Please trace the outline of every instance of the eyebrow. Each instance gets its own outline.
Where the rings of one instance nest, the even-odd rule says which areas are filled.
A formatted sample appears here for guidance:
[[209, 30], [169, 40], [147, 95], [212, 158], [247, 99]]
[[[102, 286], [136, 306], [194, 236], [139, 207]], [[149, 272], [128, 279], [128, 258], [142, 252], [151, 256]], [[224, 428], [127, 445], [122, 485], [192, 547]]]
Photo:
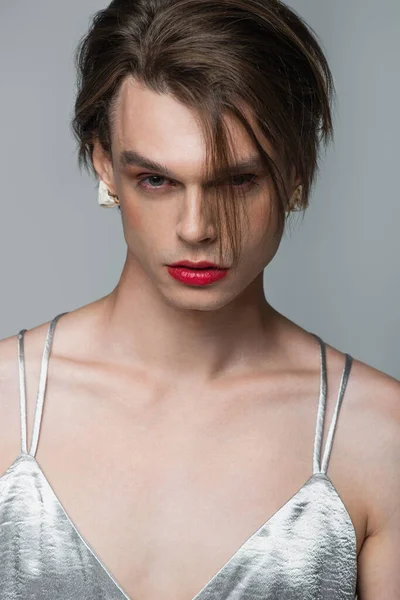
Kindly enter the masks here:
[[[138, 166], [152, 171], [156, 171], [170, 178], [177, 179], [177, 177], [167, 166], [150, 159], [133, 150], [123, 150], [120, 155], [120, 162], [121, 166]], [[255, 170], [260, 169], [263, 165], [261, 155], [257, 154], [248, 157], [233, 165], [229, 166], [228, 170], [224, 170], [220, 169], [217, 174], [218, 178], [242, 173], [249, 170]]]

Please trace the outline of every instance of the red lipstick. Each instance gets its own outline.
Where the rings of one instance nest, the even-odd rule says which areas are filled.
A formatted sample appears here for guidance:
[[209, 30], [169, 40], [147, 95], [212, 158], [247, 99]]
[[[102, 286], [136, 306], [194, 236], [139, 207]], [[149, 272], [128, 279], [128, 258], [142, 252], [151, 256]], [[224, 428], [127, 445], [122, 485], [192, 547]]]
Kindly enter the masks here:
[[228, 269], [206, 261], [194, 262], [186, 260], [183, 260], [167, 266], [169, 274], [177, 280], [183, 283], [190, 285], [201, 286], [210, 284], [221, 279], [227, 275]]

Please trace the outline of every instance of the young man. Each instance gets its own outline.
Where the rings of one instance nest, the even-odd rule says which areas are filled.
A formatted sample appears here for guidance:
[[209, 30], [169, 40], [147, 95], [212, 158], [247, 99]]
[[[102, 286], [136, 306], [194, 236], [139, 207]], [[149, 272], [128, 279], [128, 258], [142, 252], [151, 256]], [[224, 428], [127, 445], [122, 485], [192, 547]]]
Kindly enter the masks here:
[[[206, 148], [197, 112], [170, 92], [158, 92], [133, 73], [125, 74], [115, 94], [110, 131], [110, 148], [94, 135], [90, 152], [94, 170], [110, 200], [120, 207], [128, 255], [118, 284], [109, 295], [63, 316], [46, 339], [49, 322], [25, 332], [25, 357], [19, 345], [20, 371], [16, 359], [17, 337], [0, 342], [1, 441], [0, 466], [3, 474], [18, 454], [19, 393], [23, 399], [22, 366], [26, 367], [28, 437], [40, 442], [23, 467], [16, 467], [1, 479], [0, 524], [4, 536], [0, 550], [15, 566], [15, 547], [22, 548], [20, 570], [0, 569], [0, 585], [29, 592], [33, 598], [67, 598], [73, 581], [78, 598], [129, 598], [137, 600], [162, 600], [352, 598], [357, 577], [358, 600], [392, 600], [400, 596], [400, 469], [400, 382], [322, 342], [273, 308], [264, 295], [263, 272], [277, 252], [283, 231], [270, 176], [260, 158], [259, 149], [242, 123], [227, 111], [222, 116], [238, 161], [218, 179], [205, 176]], [[233, 249], [218, 257], [219, 244], [228, 238], [225, 219], [219, 223], [206, 199], [216, 184], [243, 190], [248, 221], [239, 219], [240, 257], [236, 262]], [[240, 104], [264, 149], [286, 175], [285, 189], [292, 202], [301, 202], [299, 168], [285, 169], [283, 157], [264, 133], [248, 104]], [[52, 342], [48, 374], [42, 370], [41, 391], [47, 376], [46, 401], [40, 429], [33, 422], [43, 348], [49, 352]], [[18, 498], [32, 493], [24, 509], [30, 516], [18, 537], [13, 527], [24, 520]], [[200, 261], [211, 262], [217, 269], [199, 270]], [[199, 12], [211, 2], [186, 4]], [[189, 260], [195, 268], [171, 267]], [[320, 418], [326, 398], [325, 426]], [[139, 18], [131, 6], [131, 21]], [[335, 438], [327, 431], [333, 422]], [[14, 547], [6, 531], [13, 531]], [[69, 518], [60, 513], [60, 502]], [[44, 473], [51, 487], [41, 480]]]

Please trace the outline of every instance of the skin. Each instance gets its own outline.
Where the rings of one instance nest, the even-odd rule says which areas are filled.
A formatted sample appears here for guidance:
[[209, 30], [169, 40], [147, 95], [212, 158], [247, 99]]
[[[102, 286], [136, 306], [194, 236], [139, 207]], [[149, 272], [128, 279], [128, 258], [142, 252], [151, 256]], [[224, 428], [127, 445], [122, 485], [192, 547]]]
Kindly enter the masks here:
[[[96, 142], [93, 160], [98, 175], [119, 198], [127, 253], [119, 283], [109, 295], [70, 312], [58, 322], [53, 343], [40, 441], [36, 458], [74, 523], [129, 596], [138, 600], [191, 600], [250, 535], [271, 516], [305, 483], [312, 473], [312, 456], [320, 378], [319, 345], [313, 336], [269, 305], [263, 287], [263, 270], [275, 256], [282, 236], [274, 234], [276, 223], [267, 220], [272, 196], [265, 180], [248, 193], [249, 226], [244, 235], [241, 262], [225, 279], [203, 289], [186, 286], [171, 278], [164, 264], [186, 258], [194, 260], [217, 260], [217, 239], [213, 222], [202, 206], [203, 142], [194, 115], [169, 95], [157, 95], [128, 77], [119, 91], [111, 160]], [[400, 471], [400, 382], [355, 359], [338, 421], [328, 472], [349, 513], [356, 529], [359, 573], [359, 600], [392, 600], [400, 595]], [[0, 341], [0, 468], [3, 473], [19, 453], [18, 368], [16, 358], [16, 335]], [[25, 339], [28, 416], [28, 432], [32, 430], [34, 407], [47, 322], [27, 331]], [[344, 354], [327, 344], [328, 394], [323, 446], [332, 416], [344, 363]], [[162, 175], [139, 167], [123, 168], [119, 163], [120, 152], [132, 149], [167, 166], [176, 175], [173, 180], [153, 178], [139, 188], [138, 178]], [[237, 123], [227, 120], [242, 159], [255, 150]], [[299, 183], [292, 171], [287, 183], [290, 195]]]

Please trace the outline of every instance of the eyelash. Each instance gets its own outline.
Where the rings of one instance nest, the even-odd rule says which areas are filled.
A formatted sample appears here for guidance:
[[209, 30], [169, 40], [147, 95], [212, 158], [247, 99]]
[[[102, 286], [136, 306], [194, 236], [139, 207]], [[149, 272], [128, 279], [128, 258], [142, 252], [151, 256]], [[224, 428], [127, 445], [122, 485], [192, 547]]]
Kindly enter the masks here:
[[[237, 187], [247, 189], [246, 187], [251, 188], [254, 186], [259, 185], [255, 182], [258, 180], [258, 176], [256, 174], [252, 174], [248, 173], [250, 174], [237, 175], [230, 178], [233, 180], [237, 178], [251, 178], [251, 180], [244, 185], [235, 186], [233, 187]], [[153, 187], [151, 186], [147, 187], [142, 185], [143, 182], [149, 179], [154, 178], [158, 178], [164, 180], [172, 181], [163, 176], [153, 175], [148, 175], [138, 180], [138, 186], [145, 190], [154, 189], [154, 190], [163, 188], [160, 186]]]

